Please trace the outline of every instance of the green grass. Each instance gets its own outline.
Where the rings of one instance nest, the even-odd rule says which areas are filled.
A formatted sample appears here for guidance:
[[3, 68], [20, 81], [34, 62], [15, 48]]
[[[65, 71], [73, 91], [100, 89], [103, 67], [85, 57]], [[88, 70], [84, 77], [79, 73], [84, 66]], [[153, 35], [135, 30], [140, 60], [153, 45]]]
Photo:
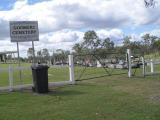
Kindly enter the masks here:
[[[126, 70], [116, 69], [118, 70], [108, 69], [104, 70], [103, 68], [90, 67], [86, 67], [86, 68], [82, 66], [83, 67], [75, 67], [75, 78], [76, 80], [80, 80], [92, 78], [97, 77], [106, 76], [114, 74], [127, 74], [127, 70], [125, 69]], [[49, 82], [52, 82], [65, 81], [69, 80], [69, 70], [68, 66], [63, 66], [65, 67], [50, 67], [48, 70], [48, 78]], [[32, 83], [32, 71], [29, 69], [25, 70], [18, 71], [20, 70], [14, 70], [13, 75], [14, 86], [15, 85], [19, 85], [23, 83], [24, 84], [28, 84]], [[8, 86], [9, 82], [8, 77], [9, 76], [7, 71], [3, 71], [5, 72], [0, 72], [0, 86]], [[1, 68], [7, 68], [10, 66], [7, 64], [3, 64], [2, 63]], [[32, 65], [30, 64], [23, 64], [20, 66], [25, 67], [29, 67]], [[18, 65], [14, 64], [12, 65], [15, 69]], [[20, 78], [20, 71], [21, 73], [21, 81]], [[83, 72], [84, 70], [84, 74]]]
[[148, 59], [159, 59], [160, 57], [160, 53], [158, 52], [153, 53], [148, 55], [145, 55], [145, 58]]
[[[106, 73], [103, 69], [97, 68], [87, 68], [85, 74], [77, 84], [72, 86], [56, 87], [50, 88], [51, 92], [49, 94], [41, 95], [33, 93], [30, 90], [18, 91], [10, 93], [4, 92], [0, 93], [0, 120], [62, 120], [160, 120], [160, 76], [148, 76], [144, 78], [138, 75], [132, 78], [128, 78], [126, 74], [119, 75], [116, 73], [127, 72], [118, 70], [112, 72], [118, 75], [104, 76]], [[64, 70], [63, 72], [57, 68], [57, 70], [51, 71], [57, 76], [52, 77], [58, 79], [58, 74], [61, 79], [65, 78], [65, 74], [68, 69]], [[75, 70], [75, 76], [77, 77], [84, 68], [77, 67]], [[94, 76], [103, 76], [92, 79], [86, 79]], [[140, 74], [141, 70], [135, 71]]]
[[[52, 82], [65, 81], [69, 80], [69, 71], [68, 67], [57, 67], [53, 68], [49, 68], [48, 71], [48, 78], [49, 82]], [[27, 70], [20, 70], [22, 71], [16, 70], [14, 70], [13, 75], [14, 86], [15, 85], [19, 85], [23, 83], [24, 84], [31, 84], [32, 82], [32, 71], [29, 69], [25, 69]], [[9, 82], [8, 77], [9, 76], [7, 71], [1, 71], [0, 74], [0, 87], [4, 86], [8, 86]], [[8, 68], [9, 66], [9, 64], [2, 64], [1, 63], [0, 68]], [[29, 67], [32, 65], [30, 64], [23, 64], [20, 66], [25, 67]], [[19, 66], [16, 64], [12, 64], [12, 65], [14, 69]], [[21, 81], [20, 78], [20, 71], [21, 73]]]

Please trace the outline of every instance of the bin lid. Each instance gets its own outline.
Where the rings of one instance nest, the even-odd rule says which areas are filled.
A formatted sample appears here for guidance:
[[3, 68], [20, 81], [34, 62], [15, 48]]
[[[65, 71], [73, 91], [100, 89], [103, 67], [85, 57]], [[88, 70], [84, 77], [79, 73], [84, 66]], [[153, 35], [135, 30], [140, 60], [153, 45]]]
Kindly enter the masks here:
[[31, 70], [36, 69], [34, 70], [39, 69], [48, 69], [50, 67], [47, 65], [34, 65], [30, 67], [33, 69]]

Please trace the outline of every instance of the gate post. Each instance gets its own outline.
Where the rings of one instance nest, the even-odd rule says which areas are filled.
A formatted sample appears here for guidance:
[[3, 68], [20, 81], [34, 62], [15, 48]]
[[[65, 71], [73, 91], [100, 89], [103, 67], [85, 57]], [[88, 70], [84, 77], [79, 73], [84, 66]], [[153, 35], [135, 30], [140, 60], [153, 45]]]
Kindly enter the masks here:
[[143, 70], [143, 75], [145, 78], [145, 72], [146, 74], [145, 67], [145, 60], [143, 56], [142, 58]]
[[69, 72], [70, 80], [69, 81], [73, 84], [75, 84], [74, 73], [74, 66], [73, 55], [69, 55], [68, 57], [69, 59]]
[[9, 76], [9, 90], [10, 92], [13, 91], [13, 66], [9, 65], [9, 70], [8, 68]]
[[154, 66], [152, 58], [150, 61], [151, 71], [151, 73], [154, 73]]
[[127, 54], [128, 62], [127, 60], [128, 64], [128, 77], [130, 78], [132, 75], [131, 62], [131, 50], [129, 49], [127, 49]]

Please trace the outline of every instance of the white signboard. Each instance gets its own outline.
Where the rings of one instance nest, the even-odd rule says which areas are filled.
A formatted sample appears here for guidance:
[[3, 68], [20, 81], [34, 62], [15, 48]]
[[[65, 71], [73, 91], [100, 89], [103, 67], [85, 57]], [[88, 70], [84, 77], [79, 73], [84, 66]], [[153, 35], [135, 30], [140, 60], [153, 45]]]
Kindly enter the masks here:
[[36, 21], [10, 21], [10, 32], [11, 42], [20, 42], [35, 41], [39, 41], [39, 35], [38, 26], [38, 22]]

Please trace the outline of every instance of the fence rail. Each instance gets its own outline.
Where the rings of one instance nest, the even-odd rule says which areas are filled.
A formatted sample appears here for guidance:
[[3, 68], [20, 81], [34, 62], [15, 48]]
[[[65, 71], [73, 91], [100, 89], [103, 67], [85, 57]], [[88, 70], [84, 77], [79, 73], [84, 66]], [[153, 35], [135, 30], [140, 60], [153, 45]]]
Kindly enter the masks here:
[[[0, 87], [0, 91], [5, 90], [13, 91], [14, 90], [20, 89], [29, 88], [33, 86], [33, 82], [32, 84], [24, 84], [22, 81], [20, 85], [14, 85], [14, 81], [15, 81], [14, 77], [14, 73], [15, 71], [19, 71], [30, 70], [31, 72], [31, 67], [14, 67], [11, 65], [9, 65], [8, 68], [0, 68], [0, 73], [7, 72], [8, 76], [8, 84], [9, 85]], [[70, 84], [75, 84], [74, 75], [74, 66], [73, 59], [73, 55], [70, 55], [68, 56], [69, 60], [69, 65], [68, 67], [69, 71], [68, 75], [69, 73], [69, 80], [65, 81], [57, 82], [49, 82], [49, 87], [52, 86], [60, 86]]]
[[[144, 60], [143, 56], [142, 58], [143, 66], [143, 75], [144, 77], [148, 75], [155, 75], [160, 74], [160, 71], [156, 71], [155, 68], [154, 64], [155, 65], [156, 65], [160, 64], [160, 61], [151, 59], [149, 60]], [[150, 71], [147, 71], [146, 68], [146, 64], [149, 68], [150, 66]]]

